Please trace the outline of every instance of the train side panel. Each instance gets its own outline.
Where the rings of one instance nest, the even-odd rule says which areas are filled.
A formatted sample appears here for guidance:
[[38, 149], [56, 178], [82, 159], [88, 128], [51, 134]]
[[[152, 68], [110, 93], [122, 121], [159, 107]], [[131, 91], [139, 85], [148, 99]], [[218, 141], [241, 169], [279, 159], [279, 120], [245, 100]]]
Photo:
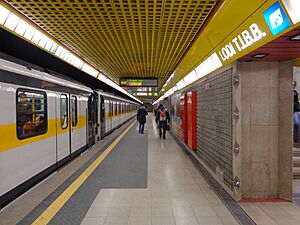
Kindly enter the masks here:
[[[45, 169], [56, 163], [55, 126], [55, 93], [47, 93], [47, 105], [48, 125], [46, 133], [31, 137], [26, 138], [19, 140], [17, 136], [17, 115], [16, 117], [17, 100], [16, 93], [19, 86], [9, 84], [1, 83], [0, 94], [0, 105], [5, 106], [5, 108], [1, 109], [0, 134], [1, 138], [0, 177], [1, 180], [0, 185], [0, 195], [4, 194], [15, 187], [34, 176]], [[29, 88], [23, 87], [27, 90]]]

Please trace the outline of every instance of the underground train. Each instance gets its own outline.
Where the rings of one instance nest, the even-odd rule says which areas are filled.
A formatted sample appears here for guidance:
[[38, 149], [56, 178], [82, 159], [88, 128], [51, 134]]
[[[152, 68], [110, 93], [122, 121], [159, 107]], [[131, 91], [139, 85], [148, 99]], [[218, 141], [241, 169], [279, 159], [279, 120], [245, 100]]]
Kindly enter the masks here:
[[35, 69], [0, 58], [0, 104], [1, 108], [0, 125], [0, 150], [1, 154], [0, 161], [0, 209], [56, 170], [64, 164], [91, 146], [134, 116], [139, 105], [135, 102], [112, 95], [99, 90], [93, 90], [79, 83]]

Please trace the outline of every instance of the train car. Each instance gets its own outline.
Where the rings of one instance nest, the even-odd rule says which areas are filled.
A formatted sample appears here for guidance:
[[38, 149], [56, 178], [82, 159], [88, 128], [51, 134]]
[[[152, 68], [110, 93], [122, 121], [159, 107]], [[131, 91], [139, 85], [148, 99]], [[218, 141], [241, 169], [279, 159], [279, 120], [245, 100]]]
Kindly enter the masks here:
[[137, 115], [136, 114], [139, 104], [129, 100], [112, 95], [102, 91], [97, 90], [96, 93], [98, 97], [98, 116], [97, 121], [100, 121], [97, 132], [97, 140], [101, 139], [119, 127], [133, 117]]
[[0, 103], [1, 107], [0, 126], [0, 139], [1, 137], [0, 150], [1, 154], [0, 161], [0, 208], [1, 208], [50, 174], [73, 157], [80, 153], [95, 143], [95, 120], [97, 111], [96, 106], [97, 102], [96, 97], [91, 89], [83, 85], [66, 80], [53, 75], [2, 59], [0, 59]]

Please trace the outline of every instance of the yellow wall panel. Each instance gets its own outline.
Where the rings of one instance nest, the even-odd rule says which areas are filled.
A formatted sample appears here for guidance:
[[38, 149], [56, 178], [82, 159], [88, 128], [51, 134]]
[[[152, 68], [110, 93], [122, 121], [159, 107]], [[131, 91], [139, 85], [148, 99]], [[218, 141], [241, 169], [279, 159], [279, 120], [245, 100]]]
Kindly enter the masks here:
[[[234, 44], [233, 39], [237, 37], [244, 31], [248, 31], [252, 37], [253, 41], [255, 38], [252, 34], [250, 27], [254, 24], [266, 35], [258, 39], [250, 46], [240, 51], [237, 49], [234, 55], [227, 60], [222, 60], [223, 66], [228, 64], [264, 45], [275, 39], [285, 33], [295, 28], [293, 25], [288, 29], [282, 32], [278, 36], [273, 36], [263, 16], [263, 12], [277, 1], [275, 0], [262, 1], [260, 0], [249, 0], [245, 1], [235, 0], [230, 1], [225, 1], [220, 7], [218, 11], [204, 29], [190, 48], [188, 53], [186, 54], [178, 65], [174, 72], [175, 76], [171, 83], [166, 87], [166, 91], [199, 65], [203, 61], [210, 55], [215, 52], [218, 53], [228, 44]], [[221, 59], [220, 54], [218, 55]]]
[[204, 31], [210, 42], [214, 46], [218, 45], [219, 43], [235, 29], [241, 25], [245, 20], [267, 1], [265, 0], [226, 0], [221, 6], [218, 11], [213, 17]]

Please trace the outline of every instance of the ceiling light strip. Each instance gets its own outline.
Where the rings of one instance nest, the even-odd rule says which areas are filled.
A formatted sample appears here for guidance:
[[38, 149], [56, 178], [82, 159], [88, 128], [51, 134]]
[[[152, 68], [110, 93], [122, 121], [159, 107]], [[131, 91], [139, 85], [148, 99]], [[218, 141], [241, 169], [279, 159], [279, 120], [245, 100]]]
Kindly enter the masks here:
[[[30, 25], [25, 21], [17, 15], [2, 5], [0, 3], [0, 25], [5, 27], [11, 31], [21, 36], [27, 40], [42, 48], [42, 49], [52, 53], [62, 60], [85, 72], [91, 76], [96, 77], [100, 73], [96, 69], [91, 66], [72, 53], [63, 46], [57, 43], [49, 37], [31, 25]], [[133, 96], [113, 82], [107, 78], [107, 84], [132, 98], [141, 103], [143, 103]]]
[[167, 92], [154, 102], [153, 105], [157, 104], [159, 102], [165, 98], [166, 98], [174, 93], [175, 91], [180, 90], [194, 82], [199, 79], [207, 75], [221, 67], [222, 67], [222, 63], [216, 53], [214, 53], [210, 56], [200, 64], [192, 71], [177, 83], [174, 87], [170, 88]]

